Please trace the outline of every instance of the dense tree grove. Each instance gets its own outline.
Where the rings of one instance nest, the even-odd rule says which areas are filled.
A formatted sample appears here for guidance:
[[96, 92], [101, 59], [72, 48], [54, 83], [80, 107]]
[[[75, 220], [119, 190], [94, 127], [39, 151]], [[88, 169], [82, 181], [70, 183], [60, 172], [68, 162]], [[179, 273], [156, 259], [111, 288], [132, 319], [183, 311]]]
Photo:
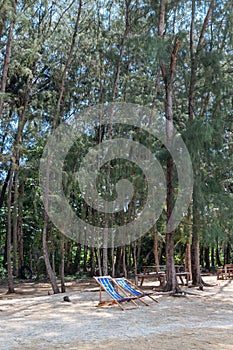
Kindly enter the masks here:
[[[124, 275], [138, 271], [143, 264], [168, 263], [168, 276], [167, 290], [177, 290], [173, 269], [174, 263], [184, 264], [192, 276], [193, 284], [201, 284], [200, 268], [210, 270], [226, 263], [233, 263], [233, 133], [232, 100], [233, 72], [232, 48], [233, 6], [231, 0], [149, 1], [55, 0], [21, 1], [3, 0], [0, 5], [0, 159], [1, 163], [0, 224], [0, 273], [2, 278], [8, 277], [9, 292], [14, 292], [14, 277], [23, 277], [28, 271], [23, 266], [29, 266], [36, 278], [49, 276], [55, 293], [60, 291], [56, 278], [61, 277], [61, 291], [65, 290], [64, 275], [87, 276], [98, 274]], [[103, 213], [99, 213], [87, 204], [73, 180], [78, 164], [92, 146], [116, 137], [128, 137], [143, 144], [154, 152], [167, 175], [167, 204], [152, 229], [132, 243], [114, 248], [94, 247], [67, 238], [51, 223], [41, 198], [41, 189], [39, 185], [39, 166], [45, 144], [59, 125], [89, 107], [112, 102], [130, 103], [148, 107], [163, 114], [181, 134], [191, 155], [194, 177], [193, 193], [188, 210], [178, 227], [166, 234], [166, 222], [179, 188], [175, 167], [160, 142], [136, 127], [131, 130], [119, 125], [108, 124], [78, 138], [70, 150], [63, 170], [63, 186], [67, 199], [78, 217], [101, 226], [125, 223], [132, 220], [145, 203], [147, 195], [143, 172], [134, 164], [121, 159], [106, 163], [100, 170], [98, 190], [105, 199], [110, 200], [116, 195], [114, 184], [127, 172], [134, 187], [134, 197], [124, 212], [106, 217]]]

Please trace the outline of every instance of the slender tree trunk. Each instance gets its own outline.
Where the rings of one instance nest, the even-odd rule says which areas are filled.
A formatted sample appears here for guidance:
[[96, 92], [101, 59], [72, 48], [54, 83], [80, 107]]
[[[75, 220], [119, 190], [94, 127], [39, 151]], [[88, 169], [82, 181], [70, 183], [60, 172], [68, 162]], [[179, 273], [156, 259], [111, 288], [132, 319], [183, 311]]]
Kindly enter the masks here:
[[190, 274], [189, 279], [192, 280], [192, 270], [191, 253], [192, 235], [192, 229], [191, 225], [192, 225], [191, 211], [191, 207], [189, 206], [188, 210], [187, 221], [188, 226], [187, 231], [187, 238], [185, 252], [185, 271], [188, 271]]
[[14, 204], [13, 205], [13, 275], [16, 276], [18, 275], [18, 238], [17, 236], [18, 232], [17, 227], [18, 229], [18, 183], [19, 163], [19, 159], [15, 159], [14, 170], [13, 189], [14, 193], [13, 200]]
[[102, 271], [101, 256], [101, 251], [99, 247], [98, 247], [97, 251], [98, 253], [98, 265], [99, 275], [101, 276], [102, 275]]
[[[136, 258], [137, 262], [140, 262], [141, 250], [141, 238], [140, 236], [137, 242], [137, 253]], [[141, 265], [140, 268], [141, 270]]]
[[0, 201], [0, 209], [3, 205], [5, 196], [8, 185], [9, 180], [12, 169], [11, 170], [11, 166], [8, 170], [7, 175], [5, 179], [1, 190]]
[[[112, 99], [114, 103], [117, 95], [119, 81], [122, 62], [123, 56], [124, 56], [125, 46], [130, 27], [130, 8], [131, 0], [125, 0], [125, 28], [122, 40], [120, 49], [120, 53], [118, 63], [116, 67], [116, 70], [115, 77], [113, 86]], [[107, 275], [108, 267], [108, 238], [109, 240], [108, 234], [108, 230], [109, 218], [107, 214], [105, 216], [105, 228], [103, 234], [103, 273]], [[112, 138], [112, 121], [113, 117], [112, 112], [110, 116], [109, 127], [109, 140], [113, 139]], [[110, 177], [110, 164], [108, 164], [107, 173], [107, 187], [106, 191], [109, 191]], [[111, 256], [114, 256], [114, 247], [112, 243], [111, 252]], [[113, 237], [111, 237], [111, 241], [113, 242]]]
[[217, 239], [216, 246], [216, 260], [217, 266], [220, 266], [218, 267], [222, 266], [222, 263], [220, 257], [219, 249], [218, 245], [218, 241]]
[[112, 247], [111, 252], [111, 259], [112, 273], [112, 277], [115, 277], [115, 253], [114, 255], [115, 252], [114, 247]]
[[4, 95], [6, 90], [6, 86], [8, 73], [11, 56], [11, 52], [13, 35], [13, 31], [15, 23], [15, 17], [16, 5], [15, 1], [12, 1], [13, 13], [13, 18], [11, 21], [8, 35], [6, 47], [6, 52], [4, 60], [2, 73], [2, 77], [0, 85], [0, 117], [2, 117], [3, 108], [4, 102]]
[[61, 257], [60, 269], [61, 281], [61, 292], [64, 293], [66, 291], [65, 282], [64, 270], [65, 260], [65, 248], [64, 237], [65, 236], [61, 235], [60, 243]]
[[7, 264], [8, 284], [8, 293], [14, 293], [15, 291], [14, 292], [13, 276], [11, 262], [11, 235], [12, 230], [11, 219], [11, 209], [12, 195], [11, 197], [12, 189], [12, 170], [11, 170], [9, 178], [8, 187], [8, 191], [7, 208], [8, 212], [7, 213], [7, 235], [6, 244], [7, 260]]
[[46, 190], [44, 208], [44, 217], [43, 232], [42, 236], [43, 248], [43, 252], [46, 269], [47, 273], [49, 277], [54, 294], [56, 294], [60, 292], [57, 282], [56, 276], [55, 273], [52, 268], [50, 263], [48, 250], [47, 241], [47, 231], [49, 219], [48, 218], [48, 205], [49, 185], [49, 181], [50, 163], [50, 159], [49, 155], [47, 159], [46, 170], [46, 182], [45, 187], [46, 185]]
[[211, 247], [211, 266], [212, 268], [215, 267], [215, 251], [214, 247]]
[[120, 272], [120, 268], [122, 260], [122, 247], [119, 247], [119, 245], [116, 249], [116, 259], [115, 272], [116, 276], [119, 276], [121, 271]]
[[[209, 20], [213, 14], [214, 1], [211, 1], [209, 8], [203, 23], [197, 46], [195, 51], [194, 44], [194, 23], [196, 8], [196, 1], [192, 0], [191, 24], [190, 29], [190, 49], [191, 71], [190, 77], [189, 98], [189, 121], [193, 122], [195, 115], [195, 95], [197, 76], [197, 71], [199, 55], [204, 43], [204, 39], [205, 33]], [[199, 223], [198, 219], [199, 217], [198, 196], [199, 190], [198, 186], [194, 184], [193, 195], [193, 232], [192, 249], [191, 247], [192, 255], [192, 277], [194, 285], [202, 285], [203, 283], [200, 273], [199, 241]], [[198, 179], [200, 166], [199, 162], [200, 158], [199, 154], [197, 154], [196, 159], [193, 163], [194, 172], [195, 176], [195, 182]]]
[[83, 250], [84, 248], [84, 259], [83, 266], [83, 270], [86, 274], [87, 270], [87, 261], [88, 251], [88, 247], [85, 243]]
[[156, 223], [153, 228], [153, 237], [154, 243], [153, 247], [154, 259], [155, 265], [157, 265], [158, 266], [158, 270], [159, 270], [159, 261], [158, 246], [158, 239], [157, 234]]
[[106, 213], [105, 218], [107, 221], [105, 224], [105, 226], [103, 234], [103, 247], [102, 251], [103, 257], [103, 275], [108, 275], [108, 225], [107, 215]]
[[133, 258], [134, 264], [134, 274], [135, 276], [138, 272], [138, 268], [137, 253], [137, 245], [135, 241], [133, 244], [133, 254], [134, 260]]
[[[229, 241], [228, 241], [225, 248], [224, 253], [224, 264], [229, 264], [231, 261], [231, 246]], [[229, 237], [228, 239], [230, 239]]]
[[211, 248], [208, 247], [204, 248], [204, 252], [205, 266], [205, 270], [206, 268], [209, 272], [210, 270], [210, 249]]
[[[53, 123], [51, 133], [52, 135], [60, 121], [61, 108], [61, 104], [64, 92], [66, 78], [67, 72], [70, 68], [72, 62], [74, 49], [75, 47], [77, 34], [78, 32], [78, 27], [80, 20], [82, 5], [82, 0], [79, 0], [79, 6], [78, 13], [76, 19], [74, 30], [68, 56], [62, 75], [61, 80], [61, 84], [59, 90], [59, 94], [56, 107], [54, 114]], [[48, 215], [47, 216], [48, 208], [48, 202], [49, 186], [50, 164], [50, 160], [48, 155], [46, 169], [46, 189], [44, 211], [44, 216], [43, 239], [43, 248], [46, 267], [51, 283], [54, 293], [60, 293], [57, 283], [56, 277], [54, 271], [53, 271], [50, 263], [49, 258], [47, 243], [47, 237]]]
[[[180, 42], [177, 40], [175, 40], [169, 67], [167, 65], [163, 60], [160, 63], [161, 70], [166, 92], [166, 105], [165, 109], [166, 117], [166, 126], [167, 142], [168, 146], [172, 144], [173, 134], [174, 134], [173, 113], [173, 90], [175, 69], [178, 51], [179, 50]], [[165, 291], [169, 291], [178, 292], [180, 291], [176, 277], [174, 258], [174, 229], [169, 229], [166, 233], [166, 276], [167, 282], [164, 288]], [[174, 166], [172, 158], [169, 156], [167, 160], [167, 196], [166, 200], [167, 208], [167, 223], [170, 222], [173, 226], [172, 212], [174, 201], [174, 197], [173, 176]], [[166, 11], [166, 0], [161, 0], [160, 5], [160, 12], [158, 30], [158, 34], [162, 39], [164, 35], [165, 9]]]
[[122, 257], [123, 269], [123, 273], [124, 277], [128, 278], [127, 277], [127, 273], [126, 258], [126, 248], [125, 244], [122, 248], [123, 252]]
[[21, 269], [24, 263], [23, 258], [23, 207], [24, 189], [25, 182], [24, 178], [23, 178], [19, 187], [19, 197], [18, 216], [17, 234], [18, 240], [18, 263], [19, 269]]
[[44, 214], [44, 219], [43, 234], [42, 238], [43, 246], [43, 252], [46, 268], [51, 284], [54, 294], [56, 294], [60, 293], [59, 286], [58, 288], [56, 277], [54, 272], [52, 269], [49, 258], [47, 242], [47, 227], [48, 221], [47, 212], [45, 209]]
[[80, 268], [81, 256], [81, 245], [79, 242], [77, 245], [75, 259], [75, 264], [76, 272], [80, 272]]
[[[193, 224], [192, 245], [191, 250], [192, 258], [191, 256], [192, 264], [192, 284], [195, 285], [200, 285], [204, 284], [202, 282], [200, 268], [200, 256], [199, 231], [199, 220], [200, 222], [199, 212], [198, 201], [196, 197], [198, 191], [194, 189], [193, 194]], [[194, 186], [195, 188], [195, 183]]]
[[90, 252], [91, 271], [91, 276], [94, 276], [95, 274], [95, 249], [92, 245], [90, 248], [91, 251]]

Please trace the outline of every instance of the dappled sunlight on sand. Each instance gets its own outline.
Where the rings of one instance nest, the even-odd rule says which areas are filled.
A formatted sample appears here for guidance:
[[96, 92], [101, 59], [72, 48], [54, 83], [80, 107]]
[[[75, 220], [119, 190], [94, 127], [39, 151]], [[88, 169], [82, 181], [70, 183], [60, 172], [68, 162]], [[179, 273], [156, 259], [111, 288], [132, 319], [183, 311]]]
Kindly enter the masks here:
[[[93, 284], [68, 291], [65, 295], [69, 296], [71, 302], [63, 302], [64, 294], [38, 296], [41, 292], [36, 291], [36, 297], [27, 297], [16, 294], [14, 299], [3, 298], [0, 302], [0, 314], [1, 318], [0, 329], [1, 334], [0, 345], [1, 350], [67, 349], [71, 350], [84, 349], [128, 350], [133, 348], [138, 349], [154, 349], [158, 347], [164, 350], [169, 350], [173, 348], [206, 350], [233, 349], [233, 284], [226, 281], [221, 281], [213, 287], [206, 287], [202, 292], [195, 288], [190, 288], [192, 294], [185, 297], [158, 296], [159, 304], [148, 299], [149, 307], [141, 305], [139, 308], [123, 311], [116, 305], [108, 307], [97, 307], [99, 299], [99, 290]], [[30, 285], [26, 292], [32, 291]], [[212, 278], [212, 282], [216, 282], [216, 278]]]

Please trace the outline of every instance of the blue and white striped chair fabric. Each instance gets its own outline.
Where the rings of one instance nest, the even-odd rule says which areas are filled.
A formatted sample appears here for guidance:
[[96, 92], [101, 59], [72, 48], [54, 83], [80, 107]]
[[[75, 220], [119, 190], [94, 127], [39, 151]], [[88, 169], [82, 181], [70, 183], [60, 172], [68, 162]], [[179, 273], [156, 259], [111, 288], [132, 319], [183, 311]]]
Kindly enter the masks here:
[[122, 302], [129, 301], [133, 298], [127, 297], [125, 297], [118, 293], [115, 288], [110, 278], [108, 277], [98, 277], [97, 279], [99, 283], [103, 286], [107, 293], [115, 300], [119, 302]]

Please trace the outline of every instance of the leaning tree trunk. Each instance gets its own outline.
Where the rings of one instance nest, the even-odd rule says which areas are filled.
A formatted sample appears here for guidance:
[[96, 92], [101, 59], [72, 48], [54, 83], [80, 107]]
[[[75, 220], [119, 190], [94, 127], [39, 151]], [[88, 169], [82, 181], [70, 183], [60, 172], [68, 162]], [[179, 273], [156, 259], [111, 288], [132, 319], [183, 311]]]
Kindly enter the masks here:
[[54, 294], [56, 294], [60, 293], [59, 286], [58, 288], [56, 277], [54, 272], [51, 266], [49, 258], [47, 242], [47, 234], [48, 218], [46, 209], [45, 208], [44, 215], [44, 219], [43, 234], [42, 238], [43, 246], [43, 252], [46, 268], [51, 284]]
[[43, 251], [44, 259], [47, 273], [49, 277], [54, 294], [60, 293], [59, 287], [58, 286], [56, 277], [55, 273], [52, 268], [51, 265], [49, 257], [47, 241], [47, 232], [49, 220], [48, 215], [48, 210], [49, 198], [48, 200], [49, 192], [49, 181], [50, 163], [50, 159], [48, 156], [47, 160], [46, 169], [46, 179], [45, 188], [44, 209], [44, 220], [42, 237]]

